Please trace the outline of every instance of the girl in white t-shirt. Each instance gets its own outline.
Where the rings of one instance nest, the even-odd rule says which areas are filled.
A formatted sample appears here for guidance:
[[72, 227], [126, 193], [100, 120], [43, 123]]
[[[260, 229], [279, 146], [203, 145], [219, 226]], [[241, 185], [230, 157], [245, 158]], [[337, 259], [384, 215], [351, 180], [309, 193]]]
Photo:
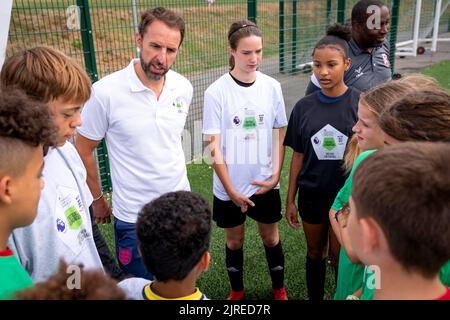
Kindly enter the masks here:
[[281, 218], [281, 204], [279, 190], [279, 181], [284, 155], [283, 143], [287, 122], [280, 82], [256, 70], [262, 60], [262, 36], [258, 27], [249, 20], [235, 21], [230, 27], [228, 34], [230, 50], [230, 70], [209, 86], [205, 92], [204, 105], [203, 132], [208, 138], [214, 172], [214, 188], [213, 219], [218, 226], [225, 229], [226, 239], [226, 264], [231, 285], [229, 300], [242, 300], [244, 296], [243, 273], [243, 257], [244, 223], [247, 215], [257, 221], [259, 232], [264, 245], [272, 282], [272, 289], [275, 300], [288, 300], [284, 285], [284, 255], [278, 232], [278, 222]]

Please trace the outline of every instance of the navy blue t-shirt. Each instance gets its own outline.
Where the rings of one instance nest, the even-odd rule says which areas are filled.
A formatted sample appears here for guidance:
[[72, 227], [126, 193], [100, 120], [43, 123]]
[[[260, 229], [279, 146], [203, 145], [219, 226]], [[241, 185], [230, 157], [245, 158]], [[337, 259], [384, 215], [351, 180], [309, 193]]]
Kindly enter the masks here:
[[352, 128], [357, 120], [357, 111], [360, 91], [349, 87], [345, 93], [339, 97], [333, 98], [327, 97], [320, 91], [315, 92], [301, 99], [295, 106], [290, 117], [284, 144], [290, 147], [296, 152], [304, 154], [302, 169], [297, 179], [297, 186], [302, 190], [310, 192], [331, 193], [338, 192], [345, 182], [346, 176], [343, 166], [343, 158], [346, 146], [352, 135]]

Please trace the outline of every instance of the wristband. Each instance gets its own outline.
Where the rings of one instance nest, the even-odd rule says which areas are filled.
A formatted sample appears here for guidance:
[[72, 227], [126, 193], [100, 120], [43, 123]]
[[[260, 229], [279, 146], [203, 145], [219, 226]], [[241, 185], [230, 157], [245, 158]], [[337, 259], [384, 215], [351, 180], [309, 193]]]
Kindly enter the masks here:
[[104, 195], [102, 191], [99, 197], [98, 195], [98, 197], [93, 199], [93, 202], [97, 201], [103, 197]]

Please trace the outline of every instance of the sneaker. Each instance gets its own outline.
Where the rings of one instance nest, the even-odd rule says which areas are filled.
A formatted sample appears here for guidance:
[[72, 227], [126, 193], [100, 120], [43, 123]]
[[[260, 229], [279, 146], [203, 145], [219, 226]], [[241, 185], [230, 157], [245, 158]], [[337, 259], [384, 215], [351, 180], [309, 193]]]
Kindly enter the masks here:
[[280, 289], [276, 289], [272, 288], [273, 296], [274, 296], [274, 300], [288, 300], [288, 297], [285, 289], [284, 287]]
[[243, 300], [244, 298], [244, 290], [239, 291], [235, 291], [231, 290], [227, 299], [228, 300]]

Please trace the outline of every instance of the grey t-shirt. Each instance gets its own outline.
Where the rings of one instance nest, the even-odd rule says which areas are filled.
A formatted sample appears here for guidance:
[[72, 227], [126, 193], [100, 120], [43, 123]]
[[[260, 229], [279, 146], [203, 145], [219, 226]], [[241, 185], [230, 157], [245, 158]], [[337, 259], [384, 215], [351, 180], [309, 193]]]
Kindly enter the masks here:
[[[351, 60], [351, 66], [344, 76], [344, 81], [347, 85], [355, 88], [362, 92], [363, 92], [381, 83], [391, 79], [391, 74], [389, 58], [390, 54], [390, 48], [389, 43], [386, 39], [380, 47], [374, 48], [371, 53], [360, 48], [352, 38], [348, 43], [349, 45], [349, 57]], [[312, 79], [307, 88], [305, 96], [320, 89], [315, 83], [319, 83], [313, 80], [314, 76], [312, 74]]]

